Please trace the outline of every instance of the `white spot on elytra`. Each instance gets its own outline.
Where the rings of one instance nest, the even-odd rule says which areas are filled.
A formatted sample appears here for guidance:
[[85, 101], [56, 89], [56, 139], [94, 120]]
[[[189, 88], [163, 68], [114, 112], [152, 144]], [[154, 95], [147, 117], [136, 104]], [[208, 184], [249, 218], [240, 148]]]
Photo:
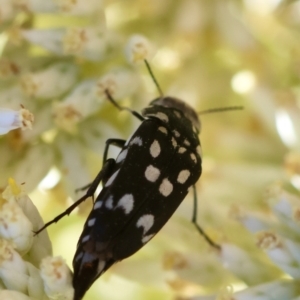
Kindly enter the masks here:
[[179, 183], [184, 184], [186, 182], [190, 175], [190, 171], [188, 170], [182, 170], [178, 175], [177, 180]]
[[109, 209], [112, 209], [113, 207], [113, 198], [111, 195], [105, 202], [105, 207]]
[[89, 240], [90, 236], [91, 235], [87, 235], [83, 237], [81, 241], [83, 243], [87, 242]]
[[158, 128], [158, 130], [167, 135], [168, 132], [166, 128], [161, 126]]
[[187, 150], [185, 149], [187, 148], [181, 147], [178, 149], [178, 153], [182, 154], [183, 153]]
[[133, 132], [131, 135], [127, 140], [124, 146], [127, 146], [129, 143], [131, 139], [134, 134]]
[[159, 188], [160, 193], [164, 196], [166, 197], [170, 195], [173, 190], [173, 186], [171, 182], [166, 178], [164, 178]]
[[161, 112], [157, 112], [155, 115], [157, 118], [164, 122], [168, 122], [169, 120], [168, 116], [165, 114]]
[[159, 142], [156, 140], [154, 140], [150, 147], [150, 152], [151, 156], [155, 158], [160, 154], [161, 150], [161, 148]]
[[196, 150], [200, 157], [202, 157], [202, 150], [200, 145], [198, 145], [196, 149]]
[[175, 111], [173, 111], [175, 115], [177, 118], [181, 118], [181, 114], [177, 111], [173, 110]]
[[137, 227], [143, 227], [144, 232], [142, 233], [144, 234], [153, 226], [154, 222], [154, 216], [150, 214], [146, 214], [139, 218], [139, 219], [136, 224]]
[[83, 265], [86, 263], [90, 263], [90, 262], [94, 261], [95, 257], [95, 255], [91, 253], [87, 252], [83, 252], [82, 263], [81, 261], [80, 270], [81, 270]]
[[176, 130], [173, 130], [173, 132], [175, 136], [176, 137], [180, 137], [180, 133]]
[[133, 209], [134, 205], [134, 198], [132, 194], [125, 194], [118, 202], [117, 206], [116, 206], [117, 208], [120, 207], [124, 209], [125, 213], [125, 214], [129, 214]]
[[105, 261], [101, 260], [102, 261], [99, 261], [97, 268], [97, 274], [101, 274], [101, 272], [103, 272], [105, 265], [106, 264]]
[[197, 163], [197, 159], [195, 154], [193, 153], [191, 153], [190, 156], [192, 160], [196, 163]]
[[88, 222], [88, 226], [91, 227], [95, 224], [96, 220], [96, 218], [92, 218], [94, 219], [90, 219]]
[[145, 172], [145, 176], [147, 180], [151, 182], [155, 182], [158, 178], [160, 174], [160, 170], [151, 165], [150, 165], [146, 168]]
[[118, 156], [116, 160], [116, 163], [118, 163], [122, 161], [126, 158], [128, 151], [128, 149], [124, 149]]
[[149, 234], [151, 235], [144, 236], [142, 239], [142, 243], [144, 244], [148, 242], [154, 235], [155, 234]]
[[121, 169], [118, 170], [109, 178], [105, 184], [105, 188], [106, 187], [112, 184], [113, 180], [114, 181], [118, 174], [120, 170]]
[[137, 136], [137, 137], [134, 138], [130, 143], [130, 145], [134, 145], [135, 144], [139, 146], [142, 146], [142, 139], [141, 138]]
[[75, 260], [76, 262], [82, 258], [83, 256], [83, 252], [80, 252], [75, 258]]
[[171, 139], [173, 147], [176, 148], [177, 147], [177, 143], [174, 137], [171, 138], [173, 139]]
[[186, 139], [185, 138], [184, 143], [186, 146], [190, 146], [190, 142]]
[[94, 206], [94, 210], [99, 209], [102, 207], [103, 203], [102, 201], [99, 201], [95, 202]]

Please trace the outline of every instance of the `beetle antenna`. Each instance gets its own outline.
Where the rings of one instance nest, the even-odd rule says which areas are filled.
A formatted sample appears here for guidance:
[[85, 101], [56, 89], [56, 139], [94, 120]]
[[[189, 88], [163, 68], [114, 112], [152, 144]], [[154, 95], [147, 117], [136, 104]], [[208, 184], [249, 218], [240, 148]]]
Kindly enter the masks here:
[[245, 108], [242, 106], [230, 106], [228, 107], [224, 107], [209, 109], [200, 111], [199, 113], [198, 111], [198, 115], [200, 115], [212, 113], [228, 111], [242, 110]]
[[156, 87], [158, 91], [160, 96], [163, 97], [163, 93], [161, 88], [157, 81], [151, 68], [150, 65], [146, 59], [144, 61], [147, 69], [152, 79], [153, 80]]

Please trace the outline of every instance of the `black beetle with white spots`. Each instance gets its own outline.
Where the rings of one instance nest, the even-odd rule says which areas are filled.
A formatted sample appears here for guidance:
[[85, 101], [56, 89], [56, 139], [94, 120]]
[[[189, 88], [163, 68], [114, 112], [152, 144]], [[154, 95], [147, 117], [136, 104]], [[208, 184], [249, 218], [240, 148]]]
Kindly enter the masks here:
[[[170, 218], [187, 194], [189, 190], [197, 181], [201, 174], [201, 159], [200, 144], [198, 136], [199, 124], [197, 115], [192, 108], [180, 100], [169, 97], [162, 97], [151, 102], [149, 107], [145, 108], [142, 113], [143, 121], [133, 135], [124, 144], [116, 159], [109, 159], [105, 161], [104, 166], [105, 171], [102, 178], [103, 188], [96, 200], [84, 227], [73, 262], [74, 270], [73, 284], [75, 289], [75, 300], [79, 300], [94, 281], [113, 264], [130, 256], [136, 252], [154, 237]], [[121, 141], [117, 142], [122, 145]]]
[[[128, 140], [114, 139], [107, 140], [105, 149], [102, 169], [94, 180], [88, 187], [86, 194], [61, 214], [41, 228], [37, 233], [69, 213], [78, 205], [89, 197], [93, 197], [98, 186], [102, 182], [103, 188], [96, 198], [79, 240], [73, 262], [74, 272], [73, 280], [74, 294], [74, 300], [80, 300], [96, 279], [115, 263], [124, 259], [134, 254], [155, 236], [167, 222], [192, 188], [194, 192], [194, 211], [192, 221], [198, 230], [212, 247], [219, 248], [203, 231], [196, 221], [196, 198], [195, 185], [201, 174], [201, 148], [198, 136], [200, 129], [200, 124], [198, 116], [194, 109], [181, 100], [171, 97], [162, 96], [154, 100], [143, 110], [141, 114], [128, 108], [120, 106], [106, 90], [107, 98], [120, 110], [127, 110], [140, 120], [141, 124]], [[115, 159], [111, 158], [107, 159], [107, 155], [110, 144], [121, 148], [119, 155]], [[150, 68], [146, 61], [146, 67]]]

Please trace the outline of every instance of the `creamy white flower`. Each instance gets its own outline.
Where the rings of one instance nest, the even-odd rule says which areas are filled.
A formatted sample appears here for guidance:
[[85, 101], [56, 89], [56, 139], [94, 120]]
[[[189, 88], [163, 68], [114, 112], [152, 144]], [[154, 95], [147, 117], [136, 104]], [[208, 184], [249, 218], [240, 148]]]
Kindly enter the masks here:
[[0, 210], [0, 237], [4, 239], [12, 241], [18, 251], [23, 254], [27, 252], [31, 247], [33, 241], [32, 226], [31, 222], [27, 218], [24, 214], [22, 210], [19, 206], [16, 201], [12, 201], [8, 202], [7, 201], [1, 205]]
[[22, 37], [29, 42], [40, 46], [58, 55], [63, 55], [64, 52], [63, 47], [63, 38], [66, 32], [66, 29], [62, 28], [57, 28], [59, 29], [34, 29], [22, 30], [21, 33]]
[[126, 55], [129, 62], [133, 63], [137, 63], [142, 62], [145, 60], [149, 61], [153, 56], [154, 54], [154, 48], [153, 46], [148, 39], [144, 36], [139, 34], [136, 34], [131, 36], [127, 43], [125, 50]]
[[300, 231], [298, 217], [298, 212], [300, 209], [299, 198], [285, 191], [278, 185], [272, 185], [268, 190], [268, 204], [271, 209], [278, 220], [280, 222], [285, 226], [283, 227], [281, 226], [279, 233], [284, 234], [288, 234], [289, 231], [293, 232], [293, 234], [299, 235]]
[[276, 300], [296, 300], [299, 298], [293, 298], [298, 296], [299, 292], [299, 288], [296, 281], [288, 280], [277, 280], [272, 282], [266, 283], [261, 284], [253, 287], [248, 288], [242, 291], [236, 293], [226, 292], [221, 292], [217, 294], [219, 295], [213, 296], [206, 296], [192, 297], [188, 300], [271, 300], [269, 299]]
[[68, 91], [77, 80], [78, 70], [76, 66], [72, 64], [66, 63], [56, 63], [45, 69], [32, 73], [23, 76], [21, 82], [24, 93], [29, 96], [32, 97], [48, 99], [61, 96], [64, 93]]
[[[19, 254], [8, 241], [0, 239], [0, 277], [5, 286], [6, 289], [10, 290], [14, 290], [24, 294], [34, 298], [35, 299], [42, 299], [45, 295], [43, 287], [43, 282], [40, 275], [39, 270], [30, 263], [23, 260]], [[5, 298], [0, 298], [1, 299], [7, 299]], [[1, 296], [1, 290], [0, 293]]]
[[258, 234], [257, 235], [257, 245], [263, 249], [274, 249], [278, 247], [281, 247], [282, 243], [282, 242], [279, 236], [272, 232], [270, 232], [264, 231], [266, 232], [261, 232]]
[[52, 13], [56, 11], [57, 11], [57, 7], [54, 1], [52, 0], [42, 1], [44, 0], [15, 0], [13, 1], [15, 5], [15, 6], [25, 11], [35, 12], [44, 13]]
[[[68, 174], [65, 175], [65, 179], [69, 188], [69, 193], [70, 197], [75, 199], [78, 198], [78, 194], [75, 194], [75, 189], [82, 186], [84, 184], [90, 182], [90, 175], [88, 171], [87, 164], [87, 157], [85, 151], [84, 151], [81, 143], [78, 139], [74, 138], [69, 138], [67, 141], [62, 135], [57, 141], [57, 146], [60, 151], [62, 158], [60, 166], [61, 170], [69, 170]], [[77, 171], [80, 170], [80, 172]]]
[[88, 117], [88, 116], [97, 112], [100, 106], [96, 92], [96, 80], [86, 80], [77, 85], [77, 87], [68, 94], [63, 100], [58, 103], [54, 103], [53, 108], [53, 114], [55, 122], [59, 127], [69, 132], [74, 133], [77, 129], [76, 124], [81, 121]]
[[276, 269], [271, 266], [265, 266], [262, 268], [261, 266], [263, 262], [257, 257], [233, 244], [222, 244], [221, 256], [220, 257], [223, 264], [225, 268], [229, 270], [239, 278], [243, 280], [246, 284], [252, 285], [257, 284], [269, 277], [271, 279], [270, 275], [270, 271]]
[[[28, 191], [32, 191], [37, 185], [41, 180], [41, 179], [45, 177], [48, 172], [53, 164], [54, 154], [52, 150], [46, 145], [41, 143], [35, 146], [29, 148], [28, 151], [24, 151], [22, 159], [18, 163], [18, 167], [14, 172], [14, 177], [17, 182], [26, 182], [26, 187]], [[37, 165], [38, 163], [38, 167], [32, 167]]]
[[103, 6], [103, 0], [91, 0], [87, 1], [83, 0], [75, 0], [77, 1], [71, 0], [54, 0], [58, 7], [61, 12], [74, 15], [87, 15], [97, 13], [102, 10]]
[[26, 261], [27, 273], [26, 271], [27, 283], [27, 288], [25, 293], [29, 295], [31, 298], [36, 299], [43, 299], [45, 296], [44, 286], [43, 281], [40, 274], [40, 270], [35, 266], [29, 262]]
[[56, 125], [62, 129], [70, 133], [76, 133], [77, 131], [77, 123], [83, 119], [83, 115], [81, 114], [80, 109], [71, 103], [55, 103], [53, 106], [53, 114]]
[[107, 96], [105, 91], [108, 91], [111, 96], [116, 100], [125, 98], [127, 96], [131, 96], [137, 89], [140, 79], [136, 74], [131, 71], [124, 69], [117, 69], [108, 73], [100, 78], [97, 83], [97, 87], [96, 92], [99, 99], [107, 101]]
[[[19, 299], [26, 299], [25, 294], [34, 299], [43, 299], [45, 295], [43, 284], [40, 274], [40, 270], [35, 266], [38, 266], [43, 258], [51, 254], [51, 244], [46, 229], [35, 238], [32, 244], [33, 234], [32, 229], [37, 230], [41, 228], [44, 224], [37, 210], [27, 195], [25, 194], [24, 187], [17, 185], [13, 179], [9, 179], [9, 184], [2, 194], [0, 214], [0, 232], [3, 237], [0, 240], [0, 278], [7, 289], [12, 289], [20, 292], [21, 294], [15, 295], [17, 300], [24, 294], [24, 298]], [[22, 242], [27, 238], [30, 242], [25, 250]], [[19, 254], [27, 252], [25, 256], [30, 262], [24, 260]], [[13, 204], [13, 211], [5, 207]], [[28, 226], [31, 229], [28, 231]], [[9, 292], [7, 295], [10, 296]]]
[[24, 108], [19, 109], [21, 110], [14, 110], [10, 109], [0, 108], [0, 134], [5, 134], [10, 131], [15, 129], [20, 128], [23, 130], [30, 129], [32, 129], [32, 124], [34, 120], [34, 118], [33, 114], [26, 109]]
[[271, 226], [275, 224], [274, 216], [270, 216], [270, 218], [266, 219], [265, 215], [257, 213], [252, 213], [247, 211], [243, 211], [239, 206], [235, 205], [234, 205], [230, 208], [229, 215], [230, 217], [237, 220], [243, 224], [243, 226], [253, 233], [257, 233], [257, 232], [269, 229]]
[[271, 259], [279, 268], [283, 270], [288, 274], [290, 274], [293, 278], [298, 279], [300, 278], [300, 254], [299, 256], [300, 243], [281, 237], [271, 232], [262, 232], [257, 235], [257, 244], [266, 251], [268, 255]]
[[52, 299], [58, 299], [64, 297], [63, 299], [73, 299], [73, 288], [71, 282], [71, 272], [65, 262], [61, 257], [48, 257], [43, 259], [40, 267], [41, 271], [41, 276], [43, 280], [44, 284], [45, 291], [48, 297]]
[[36, 208], [21, 186], [17, 185], [15, 180], [9, 178], [9, 184], [2, 194], [2, 199], [0, 209], [0, 235], [1, 237], [11, 241], [14, 245], [16, 250], [21, 253], [27, 253], [27, 256], [32, 258], [32, 262], [38, 264], [42, 258], [52, 254], [52, 250], [50, 241], [46, 231], [41, 232], [37, 237], [33, 238], [33, 232], [41, 228], [44, 224]]
[[0, 239], [0, 277], [3, 282], [8, 289], [12, 289], [23, 292], [26, 291], [27, 277], [26, 273], [27, 269], [25, 262], [17, 251], [13, 248], [12, 244], [7, 241], [3, 239]]
[[[37, 209], [30, 199], [26, 194], [22, 186], [17, 185], [14, 179], [9, 178], [8, 182], [9, 184], [2, 194], [3, 199], [4, 199], [9, 203], [17, 203], [22, 210], [23, 213], [31, 223], [31, 227], [33, 231], [36, 231], [42, 227], [44, 223]], [[30, 259], [30, 261], [36, 265], [39, 265], [41, 259], [47, 256], [52, 255], [52, 246], [48, 234], [46, 230], [45, 230], [34, 237], [32, 244], [31, 242], [31, 247], [27, 255]], [[29, 239], [33, 238], [33, 233], [31, 230]]]
[[24, 294], [17, 291], [11, 290], [0, 290], [0, 299], [7, 300], [32, 300], [31, 298]]
[[114, 34], [108, 31], [104, 27], [100, 27], [78, 28], [71, 28], [67, 30], [63, 38], [63, 46], [65, 54], [69, 54], [95, 61], [103, 60], [109, 50], [113, 48], [114, 38]]
[[268, 283], [264, 283], [244, 290], [233, 295], [232, 300], [276, 300], [291, 299], [299, 295], [299, 289], [297, 281], [287, 280], [278, 280]]
[[[110, 124], [104, 120], [99, 120], [98, 116], [96, 115], [90, 118], [81, 124], [80, 133], [82, 137], [82, 141], [85, 146], [96, 153], [101, 153], [103, 150], [103, 146], [107, 140], [106, 133], [104, 136], [103, 132], [107, 133], [108, 136], [120, 136], [123, 134], [118, 127], [113, 124]], [[113, 157], [117, 157], [119, 153], [119, 149], [115, 147], [111, 147], [110, 152]], [[73, 171], [74, 172], [76, 168], [74, 167]], [[66, 156], [68, 154], [64, 151]], [[99, 157], [99, 161], [102, 159]]]

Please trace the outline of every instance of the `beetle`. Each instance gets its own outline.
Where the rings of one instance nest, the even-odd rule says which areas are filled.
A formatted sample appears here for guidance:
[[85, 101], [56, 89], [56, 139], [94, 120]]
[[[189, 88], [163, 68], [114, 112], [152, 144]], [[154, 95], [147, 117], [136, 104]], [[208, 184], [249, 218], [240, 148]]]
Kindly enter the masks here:
[[[202, 170], [201, 164], [202, 160], [200, 140], [198, 136], [200, 131], [200, 123], [197, 112], [185, 102], [179, 99], [163, 95], [159, 86], [154, 77], [149, 64], [145, 61], [147, 67], [160, 93], [160, 97], [150, 102], [149, 106], [143, 109], [141, 114], [129, 108], [120, 106], [113, 98], [108, 91], [105, 91], [108, 100], [120, 110], [127, 110], [142, 122], [128, 140], [114, 139], [107, 139], [104, 152], [102, 168], [92, 183], [86, 187], [88, 191], [64, 212], [43, 226], [37, 233], [69, 213], [77, 206], [88, 198], [93, 197], [98, 186], [102, 182], [103, 188], [95, 199], [92, 209], [85, 223], [73, 261], [74, 274], [73, 278], [74, 300], [81, 300], [86, 292], [98, 277], [114, 264], [134, 254], [154, 237], [166, 223], [192, 188], [194, 193], [194, 210], [192, 220], [197, 229], [211, 246], [220, 249], [220, 247], [209, 238], [197, 223], [197, 201], [195, 185], [200, 177]], [[119, 146], [121, 149], [116, 159], [107, 158], [110, 145]], [[240, 107], [231, 107], [222, 109], [210, 110], [206, 112], [237, 109]]]

